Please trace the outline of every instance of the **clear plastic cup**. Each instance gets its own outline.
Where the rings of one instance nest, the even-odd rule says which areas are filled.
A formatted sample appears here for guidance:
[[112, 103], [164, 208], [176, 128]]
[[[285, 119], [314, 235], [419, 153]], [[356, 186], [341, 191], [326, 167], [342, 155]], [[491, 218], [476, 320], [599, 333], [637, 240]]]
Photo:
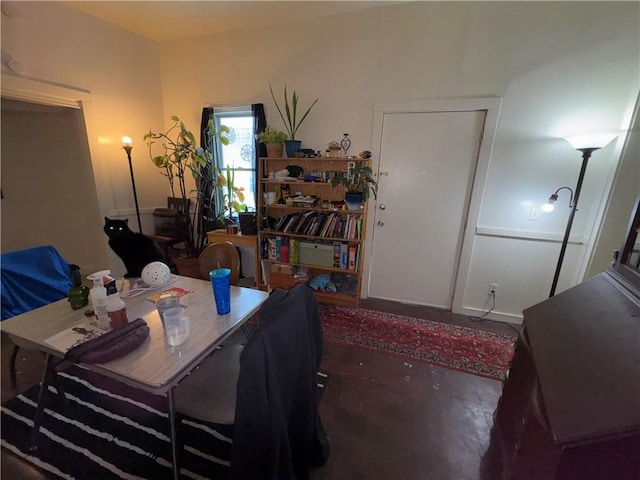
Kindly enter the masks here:
[[189, 326], [189, 318], [185, 315], [184, 310], [180, 307], [175, 308], [171, 308], [163, 312], [164, 322], [164, 328], [168, 343], [173, 346], [182, 344], [189, 335], [190, 331]]

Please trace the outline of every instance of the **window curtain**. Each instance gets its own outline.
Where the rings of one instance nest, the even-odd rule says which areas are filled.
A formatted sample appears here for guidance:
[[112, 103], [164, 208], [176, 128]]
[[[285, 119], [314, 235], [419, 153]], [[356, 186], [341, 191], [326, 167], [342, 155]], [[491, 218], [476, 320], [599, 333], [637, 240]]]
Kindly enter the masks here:
[[[198, 203], [198, 210], [199, 214], [196, 223], [197, 232], [200, 233], [199, 238], [206, 237], [206, 232], [219, 228], [225, 228], [216, 219], [216, 194], [212, 180], [213, 178], [213, 165], [209, 165], [197, 181], [197, 187], [199, 194], [197, 199]], [[214, 108], [206, 107], [202, 109], [200, 136], [200, 146], [215, 155], [216, 149], [212, 139], [208, 138], [206, 132], [209, 121], [214, 119]]]
[[[258, 141], [258, 135], [263, 132], [264, 132], [267, 126], [266, 118], [264, 110], [264, 105], [260, 103], [250, 105], [251, 106], [254, 123], [254, 143], [255, 161], [254, 165], [255, 169], [254, 183], [255, 187], [254, 189], [255, 195], [257, 198], [259, 187], [258, 169], [260, 158], [267, 156], [266, 149], [266, 145]], [[255, 205], [259, 204], [258, 199], [255, 197]]]

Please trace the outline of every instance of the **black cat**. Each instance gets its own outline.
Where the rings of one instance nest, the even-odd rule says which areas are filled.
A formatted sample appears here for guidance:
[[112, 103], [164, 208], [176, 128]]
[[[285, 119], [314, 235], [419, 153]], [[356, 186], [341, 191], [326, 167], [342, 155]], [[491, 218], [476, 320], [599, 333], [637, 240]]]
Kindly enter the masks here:
[[108, 244], [111, 248], [122, 260], [127, 270], [125, 278], [136, 277], [140, 277], [143, 268], [148, 264], [155, 261], [167, 262], [164, 253], [155, 241], [141, 233], [133, 232], [128, 226], [128, 220], [116, 220], [105, 217], [104, 231], [109, 238]]

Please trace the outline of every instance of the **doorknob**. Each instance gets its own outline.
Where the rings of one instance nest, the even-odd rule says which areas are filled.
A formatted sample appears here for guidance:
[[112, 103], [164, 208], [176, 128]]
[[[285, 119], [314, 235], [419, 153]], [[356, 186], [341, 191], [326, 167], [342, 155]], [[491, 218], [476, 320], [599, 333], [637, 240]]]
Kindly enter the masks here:
[[380, 221], [377, 222], [377, 225], [381, 227], [384, 226], [384, 222], [380, 220]]
[[386, 208], [387, 207], [383, 204], [381, 204], [379, 208], [382, 210], [385, 210]]

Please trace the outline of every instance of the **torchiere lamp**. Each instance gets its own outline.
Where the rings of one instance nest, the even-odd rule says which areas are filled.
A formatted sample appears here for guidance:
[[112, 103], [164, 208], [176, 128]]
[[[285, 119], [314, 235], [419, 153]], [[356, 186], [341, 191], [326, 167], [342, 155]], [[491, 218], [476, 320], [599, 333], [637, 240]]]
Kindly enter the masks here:
[[557, 200], [559, 191], [563, 189], [567, 189], [571, 191], [570, 206], [571, 210], [567, 223], [557, 264], [550, 292], [549, 297], [553, 297], [555, 293], [573, 222], [577, 206], [588, 161], [594, 151], [602, 148], [611, 142], [618, 135], [612, 134], [602, 134], [595, 136], [580, 135], [580, 136], [565, 137], [565, 140], [573, 146], [577, 150], [582, 152], [582, 165], [574, 192], [568, 187], [561, 187], [555, 193], [550, 196], [549, 201], [543, 208], [544, 212], [553, 210], [553, 203]]
[[127, 155], [130, 171], [132, 185], [137, 219], [140, 234], [142, 233], [141, 222], [138, 203], [137, 195], [132, 164], [131, 152], [132, 150], [132, 141], [130, 137], [122, 137], [123, 148]]

